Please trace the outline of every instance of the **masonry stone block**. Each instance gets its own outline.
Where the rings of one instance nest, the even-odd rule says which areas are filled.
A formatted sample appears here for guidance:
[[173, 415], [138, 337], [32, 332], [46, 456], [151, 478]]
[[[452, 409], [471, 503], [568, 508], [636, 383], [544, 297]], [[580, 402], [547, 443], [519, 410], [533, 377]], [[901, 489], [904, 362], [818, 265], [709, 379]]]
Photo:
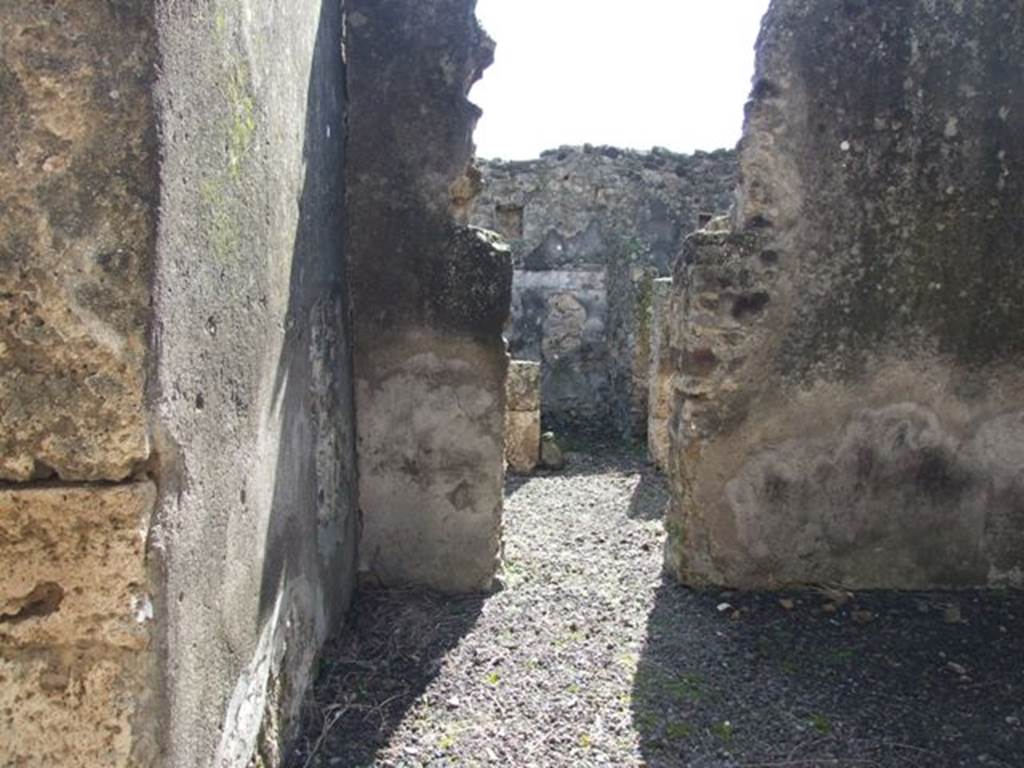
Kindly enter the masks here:
[[5, 765], [33, 768], [56, 766], [71, 768], [131, 768], [154, 765], [158, 759], [153, 734], [146, 731], [152, 727], [151, 693], [146, 690], [154, 684], [143, 662], [134, 652], [65, 647], [60, 649], [13, 652], [0, 648], [0, 751]]
[[649, 458], [661, 469], [667, 470], [670, 449], [669, 428], [673, 405], [673, 374], [670, 341], [670, 304], [672, 285], [672, 278], [660, 278], [653, 281], [651, 292], [651, 320], [650, 367], [648, 379], [648, 422], [647, 433]]
[[131, 474], [149, 455], [143, 401], [143, 368], [158, 175], [151, 84], [155, 71], [155, 34], [147, 3], [132, 5], [91, 2], [7, 3], [0, 10], [4, 39], [0, 52], [0, 276], [0, 444], [0, 480], [19, 481], [56, 476], [64, 480], [120, 480]]
[[521, 474], [527, 474], [533, 471], [539, 462], [541, 435], [541, 365], [535, 362], [514, 360], [510, 362], [507, 387], [507, 407], [505, 427], [505, 456], [509, 470]]
[[532, 361], [512, 360], [509, 364], [509, 368], [507, 384], [507, 407], [509, 411], [536, 411], [541, 407], [541, 397], [540, 364]]
[[146, 538], [156, 496], [153, 484], [145, 481], [126, 485], [8, 489], [0, 491], [0, 557], [8, 572], [0, 582], [0, 646], [70, 646], [95, 644], [142, 651], [148, 643], [153, 612], [146, 568]]
[[154, 83], [159, 52], [152, 3], [55, 2], [0, 4], [0, 318], [0, 673], [0, 763], [22, 766], [150, 766], [156, 761], [154, 684], [154, 591], [146, 549], [156, 498], [155, 484], [143, 477], [152, 459], [145, 394], [159, 178]]

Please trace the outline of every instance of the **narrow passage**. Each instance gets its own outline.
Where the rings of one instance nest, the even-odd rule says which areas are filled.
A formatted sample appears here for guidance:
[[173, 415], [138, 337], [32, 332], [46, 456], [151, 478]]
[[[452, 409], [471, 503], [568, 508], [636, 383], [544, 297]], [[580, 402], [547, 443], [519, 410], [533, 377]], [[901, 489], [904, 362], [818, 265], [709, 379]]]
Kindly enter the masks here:
[[367, 591], [358, 596], [347, 630], [327, 649], [291, 766], [684, 766], [698, 768], [857, 766], [984, 766], [1006, 768], [1024, 766], [1024, 596], [1019, 593], [858, 594], [822, 589], [779, 595], [687, 590], [662, 578], [663, 511], [668, 499], [663, 479], [637, 456], [621, 450], [602, 450], [595, 456], [572, 454], [570, 467], [562, 473], [510, 480], [506, 491], [505, 562], [501, 589], [488, 596], [448, 598], [411, 590]]

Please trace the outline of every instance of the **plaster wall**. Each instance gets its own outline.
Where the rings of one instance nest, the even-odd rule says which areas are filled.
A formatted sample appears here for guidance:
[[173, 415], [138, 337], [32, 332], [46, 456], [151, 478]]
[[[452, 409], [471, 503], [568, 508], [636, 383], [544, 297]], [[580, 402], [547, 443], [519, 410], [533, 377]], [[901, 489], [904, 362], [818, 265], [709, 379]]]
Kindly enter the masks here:
[[162, 65], [157, 91], [163, 147], [161, 215], [155, 276], [152, 378], [153, 434], [159, 458], [160, 503], [151, 545], [160, 562], [163, 589], [160, 603], [165, 762], [175, 766], [247, 766], [258, 754], [265, 765], [277, 765], [290, 738], [320, 645], [340, 621], [354, 585], [357, 518], [349, 328], [342, 231], [345, 118], [341, 4], [316, 0], [240, 1], [203, 4], [162, 3], [157, 17]]

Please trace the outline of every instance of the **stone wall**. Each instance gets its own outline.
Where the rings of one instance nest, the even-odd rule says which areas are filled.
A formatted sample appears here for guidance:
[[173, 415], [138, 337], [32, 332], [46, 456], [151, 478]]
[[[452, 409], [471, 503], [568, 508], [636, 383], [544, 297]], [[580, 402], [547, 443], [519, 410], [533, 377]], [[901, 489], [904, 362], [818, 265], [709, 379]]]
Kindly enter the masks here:
[[542, 362], [542, 408], [547, 421], [555, 422], [604, 424], [608, 421], [611, 386], [608, 370], [607, 324], [608, 320], [607, 276], [604, 270], [579, 270], [515, 271], [512, 292], [512, 323], [507, 332], [515, 355], [536, 362]]
[[355, 362], [361, 508], [364, 527], [360, 550], [360, 569], [370, 583], [426, 585], [449, 592], [489, 588], [498, 565], [502, 503], [506, 354], [501, 332], [508, 314], [511, 284], [511, 257], [490, 235], [455, 224], [455, 218], [466, 206], [466, 170], [472, 156], [471, 134], [480, 112], [467, 100], [467, 91], [493, 56], [493, 44], [476, 25], [473, 0], [353, 0], [348, 16], [349, 153], [346, 164], [350, 267], [355, 321]]
[[355, 524], [352, 396], [341, 238], [343, 110], [340, 6], [315, 0], [192, 4], [59, 0], [49, 3], [0, 3], [0, 286], [0, 355], [0, 559], [7, 567], [0, 586], [0, 747], [5, 764], [87, 766], [246, 766], [261, 751], [264, 764], [277, 764], [320, 644], [341, 615], [354, 579]]
[[859, 588], [1024, 585], [1024, 324], [1024, 8], [1008, 0], [937, 3], [920, 0], [892, 3], [774, 0], [758, 43], [757, 72], [740, 153], [741, 184], [731, 230], [693, 235], [675, 274], [671, 335], [676, 405], [670, 461], [674, 499], [670, 527], [670, 566], [685, 582], [754, 587], [832, 581]]
[[148, 304], [156, 228], [157, 154], [152, 83], [155, 75], [156, 35], [150, 6], [68, 1], [55, 3], [2, 3], [0, 11], [0, 312], [0, 560], [0, 752], [7, 765], [118, 766], [151, 764], [157, 752], [152, 684], [156, 671], [152, 606], [157, 589], [145, 547], [157, 497], [150, 470], [151, 448], [145, 402]]
[[[0, 581], [0, 753], [18, 765], [223, 767], [280, 764], [321, 644], [342, 618], [355, 585], [359, 541], [353, 336], [360, 332], [359, 384], [368, 577], [459, 590], [489, 587], [499, 552], [506, 355], [501, 335], [510, 295], [510, 257], [488, 235], [457, 226], [476, 113], [464, 96], [492, 51], [475, 22], [471, 0], [339, 3], [319, 0], [189, 3], [58, 0], [0, 6], [0, 211], [0, 355], [0, 557], [12, 573]], [[359, 328], [350, 327], [349, 281], [356, 284]], [[346, 84], [359, 110], [348, 110]]]
[[169, 765], [246, 765], [257, 748], [272, 765], [278, 745], [287, 742], [320, 645], [341, 618], [354, 585], [357, 537], [353, 402], [342, 224], [345, 121], [341, 9], [335, 1], [213, 2], [203, 12], [169, 3], [159, 14], [162, 74], [158, 88], [162, 150], [161, 220], [154, 291], [153, 409], [161, 495], [157, 527], [151, 536], [164, 578], [164, 685], [169, 704], [164, 728]]
[[696, 229], [700, 214], [728, 210], [734, 185], [735, 155], [727, 151], [683, 156], [659, 149], [646, 153], [587, 146], [549, 151], [537, 160], [520, 162], [482, 161], [483, 191], [471, 207], [470, 222], [498, 232], [510, 241], [515, 265], [512, 322], [507, 332], [512, 355], [543, 362], [544, 418], [554, 426], [614, 431], [639, 436], [646, 432], [650, 281], [668, 273], [685, 235]]

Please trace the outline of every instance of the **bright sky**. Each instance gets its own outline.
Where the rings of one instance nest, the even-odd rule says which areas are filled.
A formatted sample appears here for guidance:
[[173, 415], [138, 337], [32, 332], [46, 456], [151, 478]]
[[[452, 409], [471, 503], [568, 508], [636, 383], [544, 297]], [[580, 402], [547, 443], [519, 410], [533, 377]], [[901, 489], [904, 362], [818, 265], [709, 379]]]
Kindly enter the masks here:
[[475, 135], [480, 157], [527, 160], [560, 145], [603, 144], [647, 150], [656, 145], [681, 152], [733, 146], [740, 137], [743, 110], [753, 72], [753, 49], [767, 0], [479, 0], [477, 14], [486, 30], [498, 42], [496, 60], [470, 94], [472, 100], [485, 110]]

